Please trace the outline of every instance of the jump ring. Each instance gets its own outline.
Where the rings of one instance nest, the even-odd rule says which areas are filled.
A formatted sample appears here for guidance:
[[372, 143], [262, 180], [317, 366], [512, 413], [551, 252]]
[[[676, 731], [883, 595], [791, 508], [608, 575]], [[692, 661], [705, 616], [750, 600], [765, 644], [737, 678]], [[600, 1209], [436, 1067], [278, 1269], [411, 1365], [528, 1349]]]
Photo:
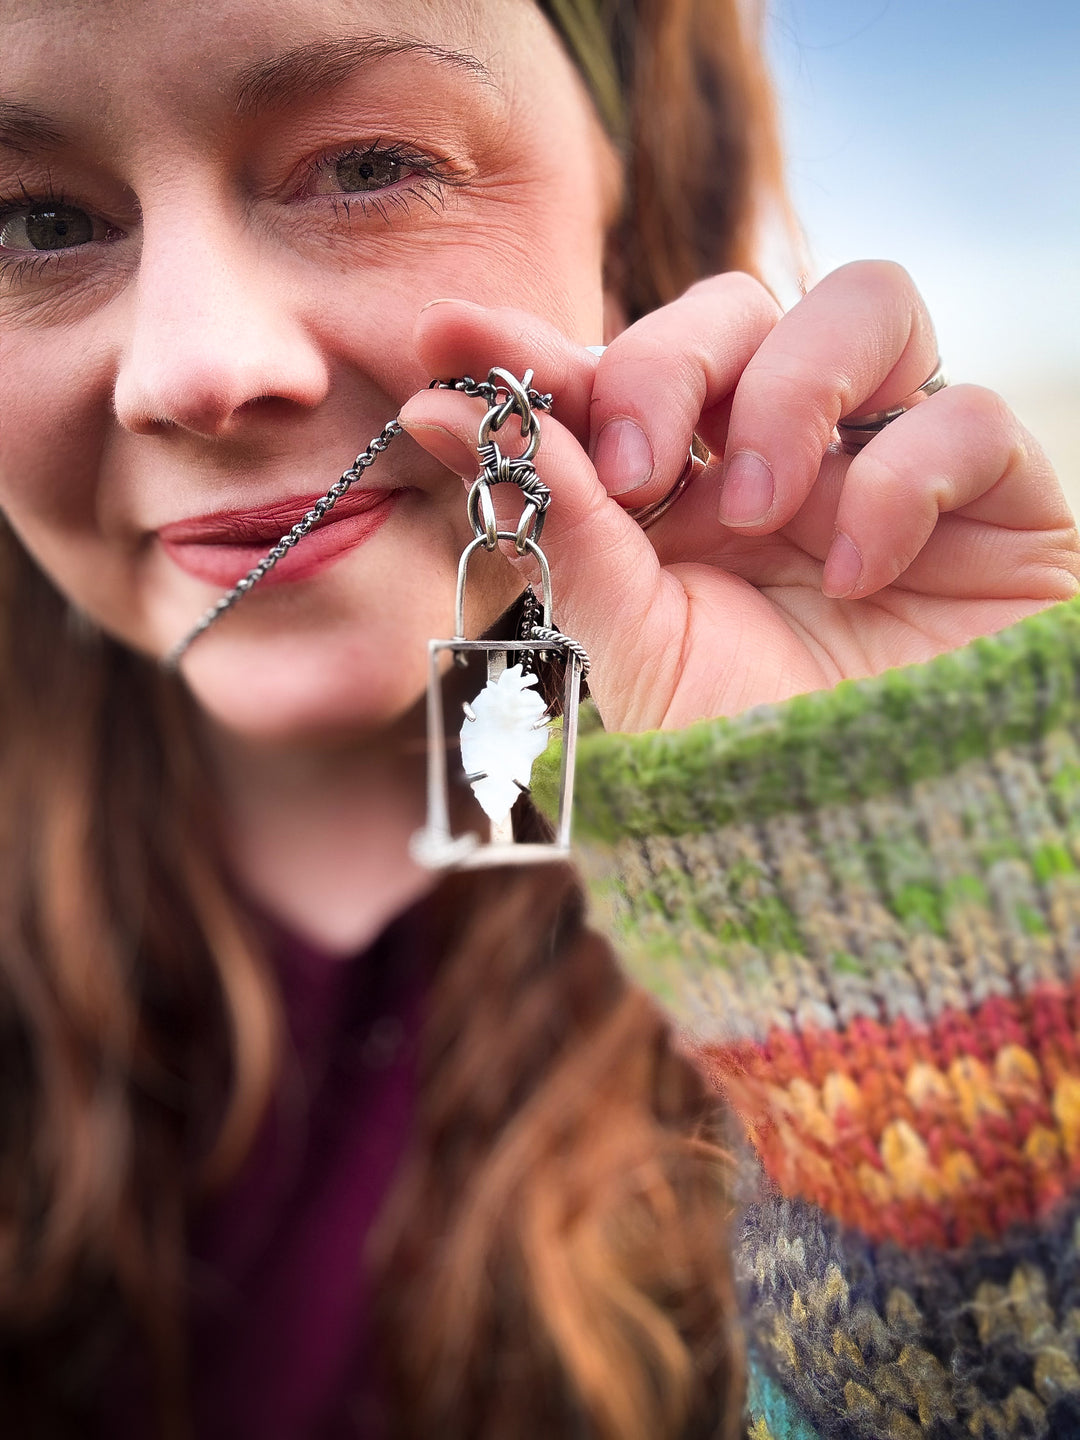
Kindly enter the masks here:
[[476, 538], [483, 538], [487, 549], [493, 551], [497, 543], [498, 528], [489, 481], [482, 473], [473, 484], [467, 496], [467, 515]]
[[[515, 540], [515, 547], [519, 555], [524, 555], [526, 551], [525, 540], [531, 537], [535, 541], [538, 537], [542, 524], [542, 516], [536, 504], [531, 500], [527, 500], [518, 523]], [[536, 528], [529, 530], [534, 521]]]
[[949, 383], [939, 359], [931, 376], [901, 403], [888, 409], [843, 418], [837, 426], [843, 453], [855, 455], [889, 424], [944, 387]]

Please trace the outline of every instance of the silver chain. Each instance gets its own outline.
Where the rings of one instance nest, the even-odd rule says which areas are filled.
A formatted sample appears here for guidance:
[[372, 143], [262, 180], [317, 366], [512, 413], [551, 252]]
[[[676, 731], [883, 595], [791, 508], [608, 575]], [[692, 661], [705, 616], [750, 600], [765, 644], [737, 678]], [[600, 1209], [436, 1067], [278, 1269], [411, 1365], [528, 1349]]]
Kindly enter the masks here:
[[[539, 478], [531, 461], [539, 444], [539, 425], [535, 411], [550, 411], [553, 399], [531, 388], [532, 371], [527, 371], [521, 382], [504, 370], [493, 369], [485, 382], [469, 377], [431, 382], [430, 388], [450, 390], [485, 400], [489, 408], [480, 426], [478, 449], [481, 471], [469, 494], [467, 508], [474, 536], [492, 550], [506, 533], [498, 529], [489, 490], [494, 484], [510, 483], [520, 487], [526, 504], [513, 537], [519, 555], [536, 547], [551, 493]], [[163, 658], [164, 668], [175, 670], [190, 646], [242, 598], [329, 513], [350, 488], [404, 430], [397, 419], [389, 421], [322, 497], [274, 544], [265, 556], [205, 612], [198, 622]], [[527, 638], [548, 640], [552, 646], [573, 653], [581, 662], [583, 679], [589, 668], [589, 658], [579, 643], [551, 628], [529, 622]], [[522, 438], [527, 441], [523, 454], [515, 457], [504, 454], [493, 436], [516, 414], [520, 417]]]

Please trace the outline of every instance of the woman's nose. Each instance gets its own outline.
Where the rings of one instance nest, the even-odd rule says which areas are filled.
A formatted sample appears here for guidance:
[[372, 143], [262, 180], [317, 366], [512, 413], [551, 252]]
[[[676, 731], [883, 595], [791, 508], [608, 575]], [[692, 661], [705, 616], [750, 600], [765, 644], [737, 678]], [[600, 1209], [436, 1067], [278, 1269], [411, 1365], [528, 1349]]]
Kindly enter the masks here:
[[114, 404], [120, 423], [135, 434], [176, 427], [210, 439], [230, 433], [249, 401], [274, 399], [305, 408], [315, 408], [328, 394], [329, 372], [325, 357], [301, 321], [284, 268], [260, 253], [257, 240], [247, 232], [207, 226], [163, 227], [159, 235], [146, 223], [139, 269], [128, 297], [133, 311], [115, 385]]

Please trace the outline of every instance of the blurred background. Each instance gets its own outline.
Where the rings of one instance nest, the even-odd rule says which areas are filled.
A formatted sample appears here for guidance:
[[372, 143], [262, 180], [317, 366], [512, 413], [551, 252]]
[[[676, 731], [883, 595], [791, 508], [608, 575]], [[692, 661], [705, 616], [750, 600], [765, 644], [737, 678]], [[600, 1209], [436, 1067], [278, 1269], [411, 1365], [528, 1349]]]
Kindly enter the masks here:
[[887, 256], [909, 269], [928, 301], [949, 376], [1000, 390], [1054, 459], [1076, 514], [1080, 514], [1080, 4], [1075, 0], [770, 0], [769, 44], [781, 98], [793, 200], [807, 233], [812, 280], [850, 259]]

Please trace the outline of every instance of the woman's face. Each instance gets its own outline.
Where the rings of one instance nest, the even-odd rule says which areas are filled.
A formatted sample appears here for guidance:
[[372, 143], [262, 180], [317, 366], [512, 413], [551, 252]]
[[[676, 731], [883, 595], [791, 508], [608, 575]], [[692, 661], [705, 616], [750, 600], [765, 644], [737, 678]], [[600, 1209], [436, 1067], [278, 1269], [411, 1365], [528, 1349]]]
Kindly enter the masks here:
[[[604, 224], [616, 187], [615, 162], [571, 63], [529, 0], [127, 0], [0, 0], [0, 507], [28, 549], [74, 604], [116, 637], [161, 657], [427, 380], [413, 352], [413, 323], [423, 304], [448, 295], [542, 314], [584, 344], [600, 339]], [[462, 485], [403, 436], [369, 473], [356, 514], [308, 541], [189, 654], [184, 671], [203, 706], [230, 729], [276, 738], [386, 726], [423, 690], [427, 638], [452, 630], [454, 576], [467, 531]], [[475, 626], [491, 623], [517, 589], [507, 566], [475, 566]]]

